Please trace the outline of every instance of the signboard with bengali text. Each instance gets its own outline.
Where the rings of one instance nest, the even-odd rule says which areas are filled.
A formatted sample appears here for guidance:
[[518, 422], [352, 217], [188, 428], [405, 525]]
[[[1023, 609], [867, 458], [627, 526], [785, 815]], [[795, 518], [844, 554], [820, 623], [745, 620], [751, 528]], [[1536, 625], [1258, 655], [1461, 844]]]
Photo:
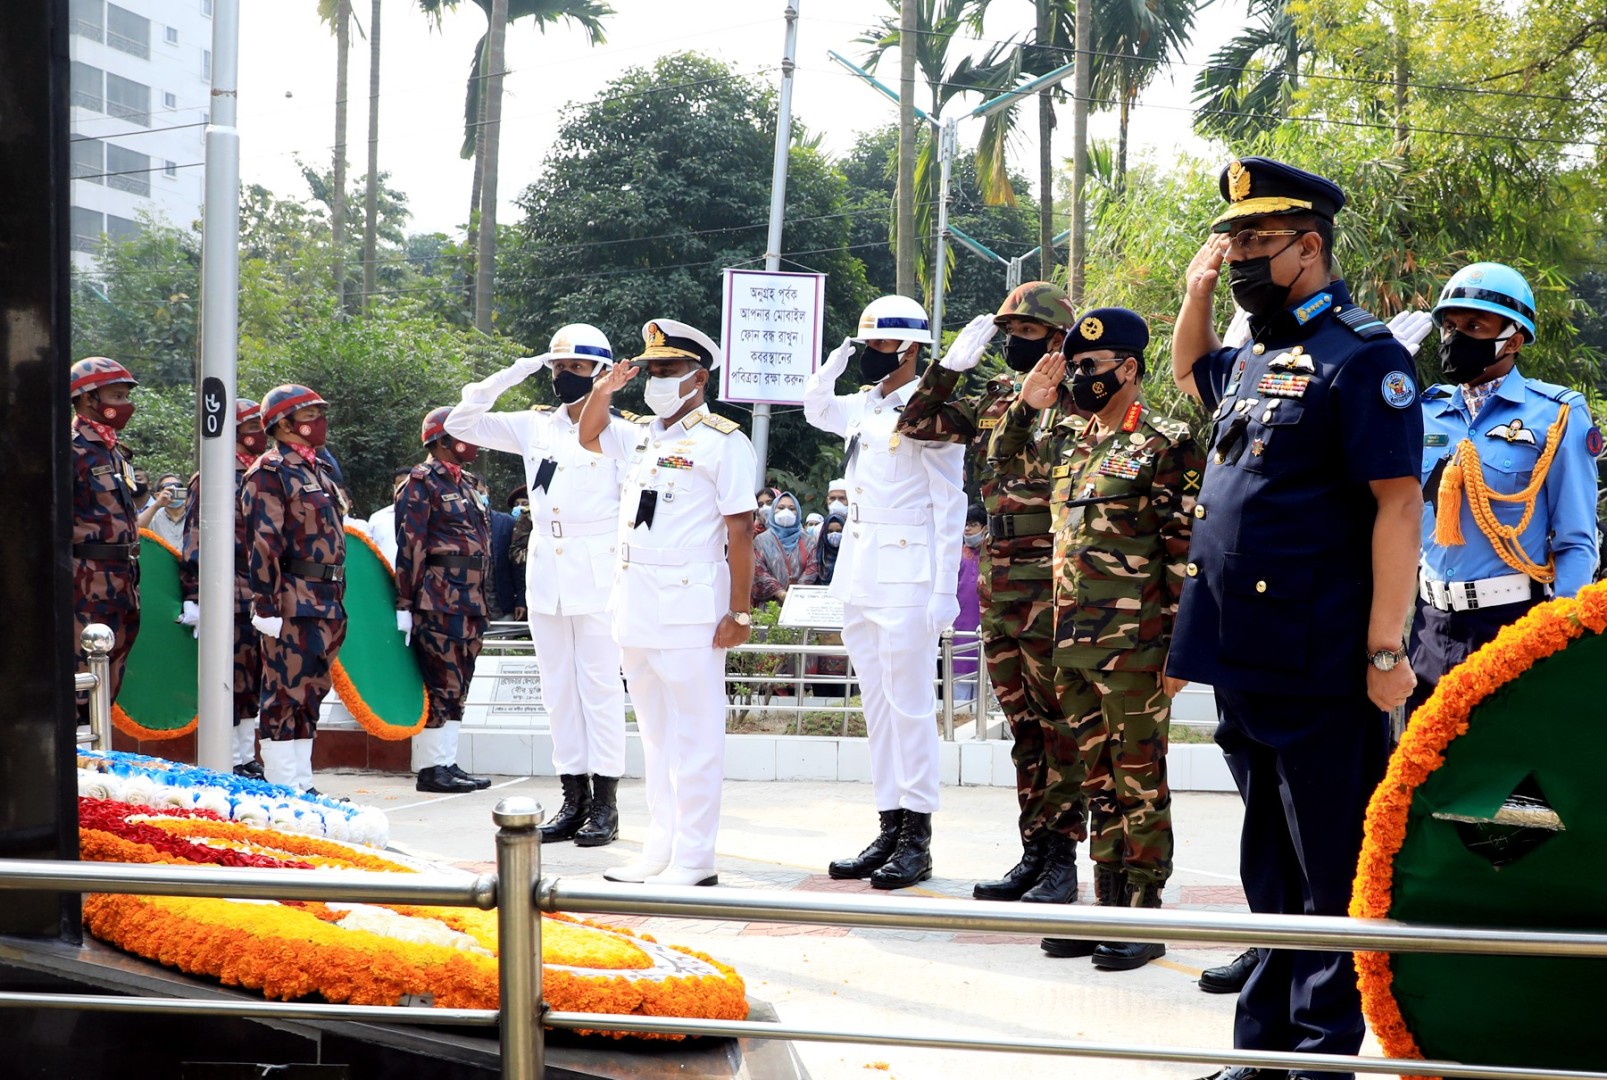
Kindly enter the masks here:
[[806, 380], [814, 371], [821, 353], [824, 311], [824, 274], [725, 269], [722, 324], [725, 357], [722, 369], [721, 401], [756, 404], [800, 405]]

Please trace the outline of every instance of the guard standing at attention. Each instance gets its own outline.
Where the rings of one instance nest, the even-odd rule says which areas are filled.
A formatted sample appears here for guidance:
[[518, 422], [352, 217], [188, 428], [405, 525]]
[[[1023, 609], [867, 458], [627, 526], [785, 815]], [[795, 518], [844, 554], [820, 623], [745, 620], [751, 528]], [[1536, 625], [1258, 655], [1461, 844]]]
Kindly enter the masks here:
[[692, 326], [662, 317], [644, 325], [645, 400], [657, 419], [650, 424], [618, 425], [608, 410], [613, 394], [639, 371], [636, 363], [618, 365], [597, 379], [581, 413], [578, 438], [585, 449], [628, 464], [618, 520], [619, 562], [612, 621], [642, 738], [650, 823], [639, 861], [604, 871], [608, 880], [678, 886], [714, 885], [718, 880], [714, 860], [722, 790], [726, 717], [725, 651], [748, 640], [753, 567], [754, 449], [736, 422], [707, 410], [705, 392], [722, 359], [720, 346]]
[[[1053, 667], [1059, 692], [1058, 741], [1076, 745], [1090, 812], [1088, 829], [1098, 902], [1103, 906], [1161, 907], [1161, 892], [1172, 870], [1173, 843], [1166, 761], [1171, 700], [1183, 685], [1165, 675], [1167, 655], [1188, 558], [1189, 537], [1204, 464], [1187, 425], [1152, 411], [1141, 397], [1149, 328], [1140, 314], [1124, 308], [1099, 308], [1082, 314], [1063, 349], [1039, 360], [991, 441], [990, 462], [1002, 472], [1020, 471], [1028, 458], [1052, 478], [1055, 521]], [[1041, 946], [1050, 956], [1091, 956], [1095, 968], [1131, 970], [1165, 954], [1165, 945], [1045, 938]], [[1045, 433], [1038, 410], [1057, 406], [1069, 368], [1071, 403], [1088, 418], [1067, 412]]]
[[1571, 597], [1593, 580], [1599, 558], [1596, 528], [1597, 458], [1604, 440], [1579, 392], [1523, 376], [1516, 368], [1521, 348], [1536, 339], [1534, 294], [1521, 273], [1500, 263], [1474, 263], [1451, 276], [1431, 314], [1440, 329], [1440, 368], [1448, 380], [1423, 393], [1424, 443], [1422, 465], [1425, 501], [1419, 595], [1412, 632], [1411, 663], [1419, 681], [1413, 702], [1425, 701], [1441, 677], [1547, 595]]
[[[110, 697], [115, 703], [140, 623], [138, 511], [130, 454], [118, 445], [118, 434], [133, 416], [136, 407], [128, 398], [137, 381], [123, 365], [106, 357], [88, 357], [73, 364], [70, 370], [70, 393], [73, 406], [73, 501], [72, 556], [76, 650], [86, 625], [101, 622], [114, 632], [114, 645], [109, 656]], [[87, 693], [79, 696], [79, 724], [87, 724]], [[81, 657], [80, 671], [88, 670]]]
[[[859, 856], [830, 863], [828, 873], [838, 879], [869, 878], [874, 888], [891, 889], [911, 886], [931, 876], [931, 818], [939, 802], [939, 764], [933, 674], [940, 636], [960, 612], [955, 590], [966, 506], [962, 477], [965, 448], [961, 444], [907, 439], [896, 429], [899, 415], [914, 393], [919, 349], [933, 341], [926, 313], [914, 299], [895, 295], [877, 298], [863, 311], [856, 336], [845, 340], [805, 384], [804, 413], [811, 424], [844, 438], [847, 451], [848, 520], [829, 590], [845, 607], [843, 638], [862, 688], [879, 831]], [[869, 385], [855, 394], [837, 395], [834, 387], [856, 349], [860, 376]]]
[[[1405, 704], [1414, 682], [1402, 639], [1415, 592], [1422, 510], [1420, 466], [1423, 429], [1411, 358], [1383, 323], [1354, 304], [1344, 283], [1332, 275], [1333, 223], [1345, 196], [1328, 180], [1272, 159], [1246, 157], [1223, 169], [1219, 187], [1228, 207], [1191, 263], [1173, 340], [1173, 378], [1180, 389], [1200, 399], [1214, 419], [1167, 674], [1214, 687], [1220, 720], [1216, 736], [1245, 802], [1240, 875], [1252, 911], [1339, 916], [1347, 913], [1367, 801], [1383, 772], [1387, 711]], [[1264, 949], [1237, 1002], [1234, 1039], [1240, 1049], [1355, 1054], [1365, 1033], [1354, 969], [1349, 953]], [[1238, 348], [1222, 348], [1213, 326], [1213, 297], [1225, 262], [1233, 298], [1250, 316], [1251, 341]], [[1285, 1080], [1285, 1071], [1237, 1067], [1214, 1074], [1222, 1080]], [[1290, 1080], [1317, 1076], [1294, 1070]]]
[[247, 470], [241, 482], [241, 514], [250, 544], [247, 557], [251, 589], [251, 622], [263, 636], [259, 748], [267, 781], [312, 793], [312, 753], [320, 707], [331, 686], [331, 668], [346, 634], [344, 499], [318, 452], [327, 436], [326, 401], [305, 385], [287, 384], [271, 389], [262, 400], [261, 418], [270, 446]]
[[[1010, 370], [1025, 376], [1046, 354], [1058, 352], [1076, 316], [1062, 287], [1036, 280], [1016, 287], [993, 316], [980, 315], [961, 332], [939, 362], [928, 367], [903, 412], [897, 430], [909, 438], [960, 443], [972, 448], [972, 475], [983, 476], [980, 491], [989, 522], [978, 578], [982, 604], [981, 635], [989, 678], [1010, 726], [1017, 790], [1022, 857], [1001, 879], [975, 884], [975, 899], [1070, 903], [1077, 898], [1076, 847], [1086, 832], [1086, 810], [1077, 751], [1058, 707], [1054, 663], [1054, 582], [1050, 468], [1033, 455], [1014, 455], [985, 469], [988, 442], [1020, 389], [1009, 374], [988, 381], [978, 394], [954, 396], [960, 380], [975, 367], [997, 329], [1007, 332], [1002, 357]], [[1056, 401], [1032, 415], [1039, 431], [1049, 431], [1071, 404], [1064, 389]]]
[[396, 627], [415, 648], [429, 701], [425, 727], [412, 737], [412, 755], [417, 791], [455, 793], [488, 788], [490, 778], [470, 776], [456, 763], [463, 704], [488, 623], [485, 581], [491, 570], [489, 516], [477, 497], [475, 477], [464, 469], [477, 457], [478, 447], [451, 436], [444, 426], [451, 407], [440, 407], [425, 415], [420, 439], [430, 459], [413, 467], [396, 498]]
[[[255, 757], [262, 668], [261, 636], [251, 621], [251, 587], [248, 569], [246, 518], [237, 510], [235, 514], [235, 603], [233, 673], [233, 771], [239, 775], [261, 780], [264, 774]], [[198, 494], [187, 501], [183, 525], [183, 548], [179, 574], [182, 600], [179, 622], [199, 631], [198, 578], [200, 489], [198, 472], [189, 480], [189, 490]], [[239, 397], [236, 401], [236, 451], [235, 494], [237, 507], [245, 473], [267, 447], [259, 402]]]
[[[529, 536], [525, 560], [527, 617], [541, 675], [542, 700], [550, 719], [554, 766], [564, 792], [561, 808], [540, 830], [544, 843], [573, 839], [578, 846], [603, 846], [618, 838], [617, 784], [624, 771], [626, 735], [620, 649], [613, 638], [609, 602], [619, 558], [619, 506], [625, 464], [580, 446], [577, 423], [597, 376], [614, 364], [611, 346], [601, 330], [586, 324], [569, 324], [554, 332], [546, 354], [521, 359], [484, 380], [464, 387], [461, 400], [446, 421], [448, 432], [490, 449], [521, 455], [525, 468]], [[498, 396], [545, 368], [560, 404], [556, 409], [542, 404], [520, 412], [490, 412]], [[608, 422], [624, 440], [634, 439], [641, 429], [624, 416], [611, 414]]]

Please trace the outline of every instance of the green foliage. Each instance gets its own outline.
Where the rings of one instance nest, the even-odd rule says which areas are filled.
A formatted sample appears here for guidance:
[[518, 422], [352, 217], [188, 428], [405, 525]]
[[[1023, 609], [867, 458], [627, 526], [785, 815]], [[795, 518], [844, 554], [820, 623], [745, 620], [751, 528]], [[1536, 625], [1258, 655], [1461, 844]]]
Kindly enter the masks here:
[[197, 467], [193, 435], [196, 421], [195, 393], [191, 385], [143, 386], [134, 389], [133, 399], [137, 410], [124, 432], [121, 441], [136, 449], [138, 467], [148, 470], [153, 481], [158, 474], [171, 472], [187, 479]]
[[199, 336], [200, 250], [197, 234], [141, 217], [142, 230], [124, 242], [103, 238], [98, 254], [98, 274], [79, 277], [74, 285], [73, 358], [95, 355], [111, 356], [128, 366], [144, 386], [169, 386], [192, 383]]

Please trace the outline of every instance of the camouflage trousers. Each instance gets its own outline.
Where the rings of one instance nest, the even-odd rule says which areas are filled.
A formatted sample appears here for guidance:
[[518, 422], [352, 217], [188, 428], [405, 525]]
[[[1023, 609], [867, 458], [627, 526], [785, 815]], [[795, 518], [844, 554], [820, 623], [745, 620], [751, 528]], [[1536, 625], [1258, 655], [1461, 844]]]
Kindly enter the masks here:
[[417, 611], [414, 615], [413, 642], [429, 700], [426, 728], [439, 728], [449, 721], [461, 721], [463, 704], [482, 645], [487, 622], [483, 617], [435, 612]]
[[250, 620], [249, 612], [236, 612], [234, 626], [233, 692], [234, 714], [234, 725], [238, 726], [243, 720], [255, 722], [260, 704], [263, 656], [262, 649], [262, 637]]
[[1024, 841], [1048, 833], [1058, 833], [1085, 840], [1087, 809], [1077, 744], [1068, 725], [1062, 722], [1052, 658], [1054, 647], [1054, 605], [1050, 600], [990, 602], [982, 614], [981, 631], [989, 677], [1012, 733], [1012, 759], [1016, 772], [1020, 832]]
[[[115, 635], [114, 647], [109, 655], [109, 676], [111, 700], [115, 703], [123, 682], [129, 654], [138, 635], [141, 615], [139, 607], [111, 602], [81, 602], [75, 608], [74, 646], [78, 656], [78, 672], [88, 672], [87, 660], [79, 644], [84, 629], [91, 623], [100, 623], [109, 627]], [[89, 724], [88, 706], [89, 693], [77, 694], [79, 725]]]
[[260, 701], [260, 735], [264, 741], [278, 741], [311, 739], [315, 736], [320, 707], [331, 686], [332, 666], [347, 631], [347, 619], [284, 618], [280, 638], [261, 636], [262, 654]]
[[1090, 806], [1089, 853], [1094, 863], [1125, 872], [1130, 882], [1163, 884], [1172, 872], [1173, 840], [1166, 769], [1170, 701], [1161, 689], [1159, 674], [1152, 671], [1108, 671], [1061, 668], [1056, 674], [1062, 717], [1079, 749], [1086, 776], [1083, 782]]

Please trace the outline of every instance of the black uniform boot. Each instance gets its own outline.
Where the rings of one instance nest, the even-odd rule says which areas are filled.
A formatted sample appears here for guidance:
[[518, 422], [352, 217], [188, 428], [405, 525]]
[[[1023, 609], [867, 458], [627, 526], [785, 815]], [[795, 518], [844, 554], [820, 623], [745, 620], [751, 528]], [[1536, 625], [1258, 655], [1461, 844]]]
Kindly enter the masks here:
[[[416, 790], [424, 792], [460, 794], [477, 790], [471, 781], [457, 779], [445, 766], [432, 766], [421, 770], [417, 775]], [[308, 794], [317, 794], [316, 789], [309, 789]]]
[[592, 801], [586, 821], [574, 835], [574, 844], [583, 847], [604, 846], [617, 839], [619, 819], [616, 800], [618, 778], [593, 775], [591, 779]]
[[1066, 904], [1074, 903], [1078, 896], [1076, 857], [1077, 841], [1073, 838], [1059, 833], [1051, 835], [1042, 875], [1037, 883], [1021, 897], [1022, 902]]
[[1001, 879], [976, 883], [973, 888], [973, 898], [980, 900], [1017, 901], [1037, 883], [1042, 874], [1049, 843], [1049, 835], [1041, 832], [1032, 837], [1023, 839], [1023, 853], [1021, 859]]
[[931, 814], [905, 810], [896, 846], [892, 856], [869, 877], [873, 887], [879, 889], [896, 889], [910, 886], [932, 877], [932, 862], [930, 852], [931, 828]]
[[[1112, 907], [1121, 905], [1125, 889], [1125, 876], [1122, 872], [1100, 864], [1095, 864], [1095, 884], [1096, 898], [1099, 906]], [[1095, 940], [1063, 938], [1045, 938], [1040, 940], [1040, 947], [1048, 956], [1062, 958], [1074, 958], [1092, 955], [1101, 945]]]
[[[1107, 942], [1099, 945], [1092, 955], [1092, 965], [1102, 970], [1128, 970], [1135, 969], [1165, 955], [1165, 945], [1157, 943]], [[1126, 906], [1137, 908], [1161, 908], [1161, 885], [1154, 882], [1128, 880], [1126, 887]]]
[[1228, 964], [1204, 970], [1197, 981], [1200, 989], [1208, 993], [1239, 993], [1259, 962], [1259, 951], [1254, 947], [1242, 953]]
[[899, 809], [878, 811], [880, 822], [880, 831], [870, 844], [855, 858], [834, 861], [828, 865], [828, 875], [834, 879], [862, 879], [868, 877], [889, 860], [895, 850], [905, 811]]
[[543, 842], [551, 842], [568, 840], [574, 837], [586, 820], [591, 804], [591, 794], [588, 775], [583, 774], [566, 774], [560, 776], [563, 795], [563, 802], [557, 814], [539, 829]]
[[450, 774], [460, 780], [465, 780], [473, 784], [476, 790], [484, 790], [490, 787], [491, 781], [489, 777], [469, 774], [456, 763], [445, 767]]

